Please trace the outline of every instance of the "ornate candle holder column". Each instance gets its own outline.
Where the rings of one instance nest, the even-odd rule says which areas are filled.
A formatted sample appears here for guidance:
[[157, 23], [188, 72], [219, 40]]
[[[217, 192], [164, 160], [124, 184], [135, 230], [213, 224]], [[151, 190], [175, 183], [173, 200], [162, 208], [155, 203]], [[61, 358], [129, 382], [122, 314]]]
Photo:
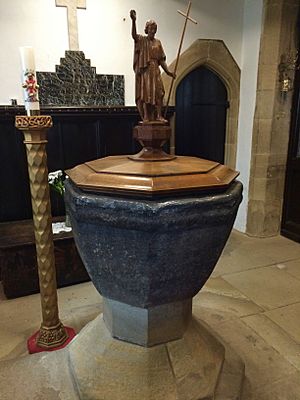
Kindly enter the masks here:
[[24, 133], [24, 142], [26, 146], [32, 205], [38, 267], [42, 314], [42, 322], [39, 331], [30, 337], [27, 342], [29, 353], [34, 353], [47, 350], [55, 350], [64, 346], [76, 335], [72, 328], [64, 327], [59, 318], [57, 296], [56, 275], [53, 240], [52, 233], [52, 221], [49, 191], [46, 146], [47, 141], [46, 136], [46, 132], [52, 125], [52, 120], [50, 116], [39, 116], [16, 116], [15, 126]]

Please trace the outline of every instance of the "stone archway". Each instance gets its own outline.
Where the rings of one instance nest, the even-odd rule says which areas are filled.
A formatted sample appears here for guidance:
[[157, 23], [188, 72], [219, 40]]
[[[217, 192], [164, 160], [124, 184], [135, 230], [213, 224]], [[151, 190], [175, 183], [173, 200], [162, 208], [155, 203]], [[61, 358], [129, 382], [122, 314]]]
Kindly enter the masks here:
[[[235, 169], [236, 162], [237, 146], [238, 118], [239, 106], [240, 80], [240, 69], [226, 46], [222, 40], [197, 39], [180, 57], [177, 70], [177, 76], [175, 80], [170, 100], [170, 105], [175, 105], [175, 96], [177, 87], [181, 81], [189, 72], [202, 65], [216, 73], [225, 84], [228, 94], [228, 100], [230, 105], [227, 114], [227, 120], [225, 144], [225, 164]], [[169, 78], [164, 73], [162, 76], [167, 97], [171, 82]], [[171, 71], [174, 70], [175, 64], [174, 60], [169, 67]], [[170, 147], [174, 150], [174, 137]]]

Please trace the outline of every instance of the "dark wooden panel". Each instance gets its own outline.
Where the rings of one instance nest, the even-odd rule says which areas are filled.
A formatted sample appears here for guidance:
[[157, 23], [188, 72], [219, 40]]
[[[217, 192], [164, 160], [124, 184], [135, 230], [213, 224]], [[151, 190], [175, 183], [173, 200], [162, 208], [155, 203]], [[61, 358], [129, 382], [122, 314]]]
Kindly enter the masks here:
[[29, 218], [31, 218], [31, 202], [29, 190], [26, 156], [26, 152], [23, 143], [23, 135], [14, 128], [14, 117], [10, 116], [6, 116], [5, 118], [0, 118], [0, 221]]
[[[49, 172], [57, 170], [64, 170], [84, 162], [109, 155], [122, 154], [131, 154], [137, 151], [139, 147], [132, 138], [132, 129], [139, 119], [137, 109], [133, 107], [90, 108], [86, 107], [74, 108], [53, 107], [43, 109], [42, 114], [52, 116], [54, 125], [48, 132], [47, 156]], [[32, 217], [30, 195], [25, 148], [21, 132], [17, 131], [14, 127], [15, 114], [24, 114], [24, 109], [20, 107], [0, 106], [0, 222], [22, 220]], [[54, 216], [64, 215], [65, 211], [63, 199], [51, 191], [52, 212]]]
[[299, 150], [300, 136], [300, 68], [299, 70], [300, 62], [299, 56], [298, 54], [297, 66], [295, 75], [293, 99], [291, 117], [291, 122], [289, 146], [287, 162], [285, 186], [282, 220], [281, 234], [293, 240], [300, 242], [300, 154]]
[[290, 194], [291, 198], [295, 201], [290, 201], [290, 203], [288, 207], [288, 214], [290, 221], [299, 226], [300, 228], [300, 192], [299, 188], [300, 182], [300, 169], [298, 165], [298, 169], [294, 168], [291, 174], [291, 180], [289, 190], [290, 190]]
[[101, 156], [101, 153], [99, 143], [99, 120], [93, 117], [88, 119], [78, 117], [71, 120], [72, 121], [66, 120], [59, 121], [58, 125], [58, 129], [61, 141], [61, 146], [63, 150], [63, 161], [64, 169], [71, 168], [86, 161], [95, 159]]
[[124, 118], [120, 118], [116, 120], [112, 118], [108, 118], [101, 121], [100, 125], [101, 139], [101, 143], [103, 143], [103, 152], [102, 156], [115, 155], [133, 154], [141, 149], [135, 140], [132, 140], [132, 133], [133, 127], [137, 124], [138, 120], [134, 119], [130, 121]]
[[218, 76], [208, 69], [204, 67], [199, 67], [187, 75], [178, 86], [176, 94], [176, 133], [175, 137], [176, 149], [176, 153], [180, 155], [187, 155], [196, 156], [224, 163], [225, 133], [226, 135], [226, 115], [228, 106], [227, 93], [225, 86]]
[[[0, 223], [0, 264], [1, 276], [4, 292], [7, 298], [13, 298], [39, 292], [38, 274], [34, 236], [33, 225], [31, 220], [6, 223]], [[64, 232], [53, 236], [54, 240], [54, 248], [58, 288], [72, 284], [88, 281], [89, 277], [78, 253], [71, 233]]]

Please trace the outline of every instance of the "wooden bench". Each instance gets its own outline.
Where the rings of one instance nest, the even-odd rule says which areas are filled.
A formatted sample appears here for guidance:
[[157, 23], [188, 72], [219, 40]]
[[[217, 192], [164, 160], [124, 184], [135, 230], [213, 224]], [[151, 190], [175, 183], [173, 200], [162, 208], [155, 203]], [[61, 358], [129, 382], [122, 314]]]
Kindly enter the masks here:
[[[34, 235], [33, 224], [32, 220], [22, 220], [24, 221], [6, 222], [0, 223], [0, 271], [4, 292], [8, 299], [14, 298], [39, 292], [38, 276]], [[62, 232], [53, 236], [57, 278], [57, 283], [58, 287], [62, 287], [87, 281], [90, 279], [87, 273], [76, 248], [73, 237], [71, 232]]]

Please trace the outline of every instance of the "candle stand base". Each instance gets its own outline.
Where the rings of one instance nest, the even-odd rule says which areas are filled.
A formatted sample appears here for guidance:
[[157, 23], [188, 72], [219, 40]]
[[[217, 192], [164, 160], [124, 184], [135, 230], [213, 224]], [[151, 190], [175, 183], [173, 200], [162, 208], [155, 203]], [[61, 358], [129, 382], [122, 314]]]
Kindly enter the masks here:
[[[40, 345], [41, 330], [43, 334], [45, 333], [41, 329], [28, 338], [27, 343], [27, 347], [29, 354], [39, 353], [40, 352], [60, 350], [68, 345], [76, 335], [74, 329], [70, 327], [62, 326], [65, 332], [65, 335], [55, 341], [51, 340], [52, 338], [48, 337], [54, 334], [49, 330], [49, 335], [45, 338], [44, 345]], [[48, 343], [45, 341], [49, 338]]]

